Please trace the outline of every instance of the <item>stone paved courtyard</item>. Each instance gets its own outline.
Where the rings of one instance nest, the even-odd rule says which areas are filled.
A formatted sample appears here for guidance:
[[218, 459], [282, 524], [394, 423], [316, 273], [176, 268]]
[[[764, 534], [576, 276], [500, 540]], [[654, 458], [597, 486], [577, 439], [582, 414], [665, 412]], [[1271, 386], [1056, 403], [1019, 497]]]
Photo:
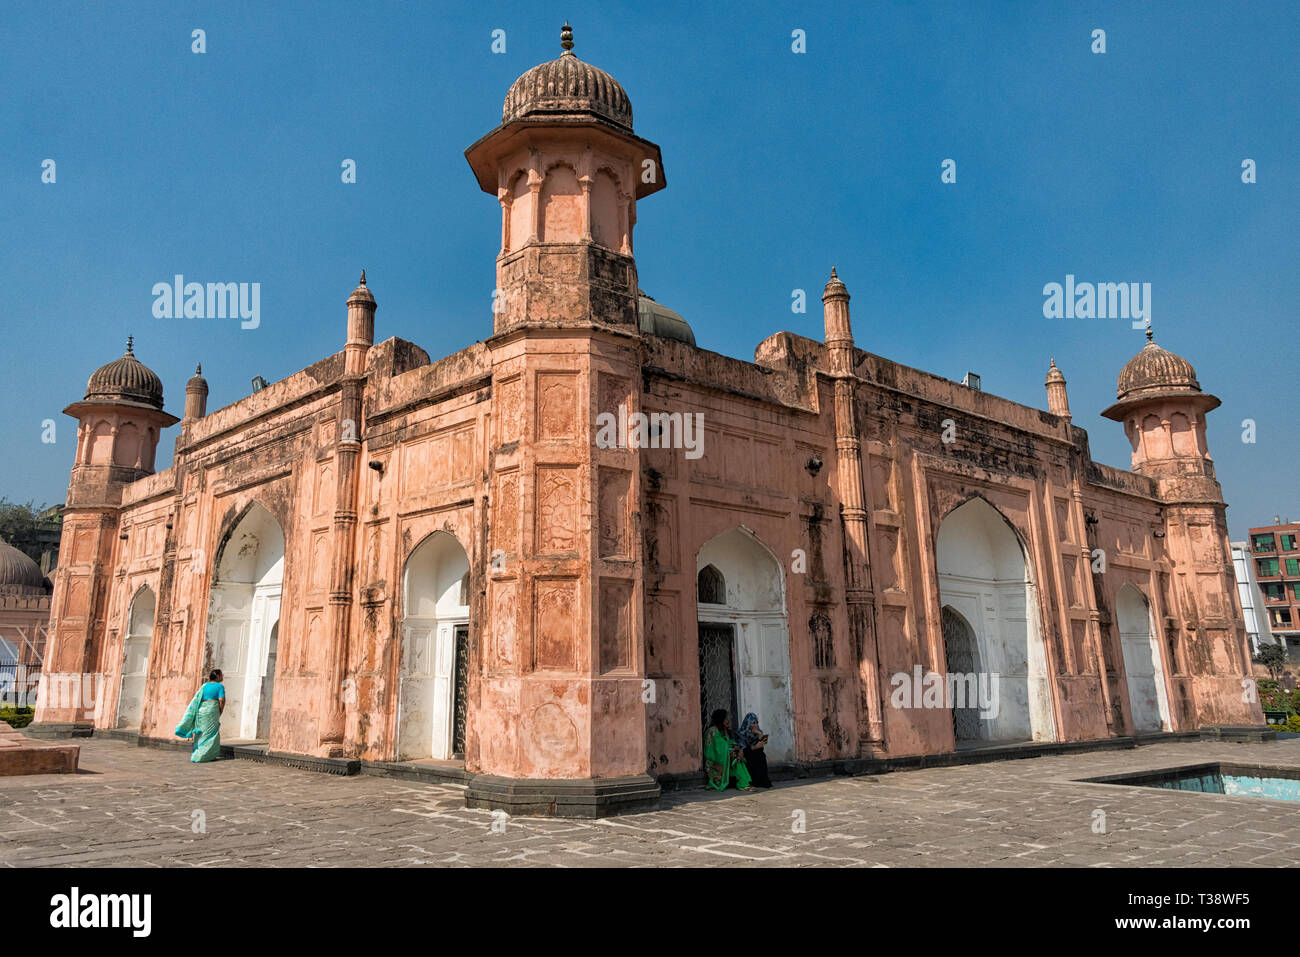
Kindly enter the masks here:
[[[492, 811], [465, 809], [461, 790], [371, 776], [339, 777], [234, 759], [194, 767], [185, 752], [145, 749], [112, 740], [90, 739], [81, 744], [81, 774], [0, 778], [0, 864], [7, 866], [404, 866], [408, 865], [665, 866], [733, 865], [818, 866], [1284, 866], [1300, 861], [1300, 805], [1258, 799], [1084, 783], [1079, 778], [1218, 760], [1300, 766], [1300, 738], [1259, 744], [1184, 743], [861, 777], [822, 778], [788, 783], [750, 795], [696, 791], [667, 793], [659, 812], [596, 821], [514, 818], [494, 834]], [[1095, 810], [1105, 811], [1106, 834], [1092, 833]], [[193, 831], [196, 810], [205, 818], [206, 833]], [[801, 817], [807, 831], [793, 830]]]

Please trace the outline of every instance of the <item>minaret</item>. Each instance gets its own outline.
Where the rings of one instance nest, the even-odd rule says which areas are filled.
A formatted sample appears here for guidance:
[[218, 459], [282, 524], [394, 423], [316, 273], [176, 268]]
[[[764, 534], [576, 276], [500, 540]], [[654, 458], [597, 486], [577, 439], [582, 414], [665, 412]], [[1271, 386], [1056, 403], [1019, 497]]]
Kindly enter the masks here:
[[850, 294], [832, 266], [831, 276], [823, 291], [825, 340], [829, 355], [830, 376], [834, 379], [834, 390], [838, 493], [845, 544], [845, 589], [852, 648], [859, 650], [860, 707], [866, 718], [867, 736], [859, 748], [864, 757], [883, 746], [883, 723], [881, 714], [874, 623], [874, 601], [869, 556], [867, 510], [863, 483], [860, 434], [856, 418], [854, 343], [849, 310]]
[[118, 527], [123, 488], [152, 473], [160, 430], [180, 420], [164, 411], [161, 379], [134, 356], [132, 338], [128, 338], [124, 356], [98, 369], [89, 379], [84, 398], [63, 411], [79, 421], [78, 438], [62, 525], [59, 565], [55, 571], [47, 649], [42, 676], [43, 687], [34, 722], [26, 731], [33, 734], [89, 734], [96, 719], [96, 706], [102, 699], [103, 650], [111, 574], [121, 542], [130, 534]]
[[363, 406], [368, 352], [373, 343], [376, 300], [368, 288], [364, 268], [357, 286], [347, 299], [347, 336], [336, 433], [337, 445], [336, 495], [331, 537], [331, 570], [329, 603], [330, 643], [326, 680], [329, 706], [319, 740], [329, 756], [340, 756], [344, 753], [345, 715], [344, 702], [351, 699], [343, 687], [349, 652], [359, 485], [359, 468], [364, 437]]
[[633, 134], [631, 104], [622, 87], [608, 74], [580, 60], [574, 52], [573, 33], [566, 22], [561, 35], [562, 56], [523, 73], [506, 95], [501, 125], [468, 148], [465, 155], [483, 190], [497, 196], [502, 212], [502, 237], [493, 302], [494, 330], [499, 333], [521, 324], [566, 325], [602, 324], [637, 329], [637, 279], [632, 240], [637, 201], [666, 186], [659, 147]]
[[196, 365], [196, 373], [188, 380], [185, 391], [185, 401], [183, 419], [185, 423], [202, 418], [206, 415], [206, 403], [209, 390], [208, 385], [202, 375], [201, 363]]
[[1067, 420], [1071, 418], [1066, 387], [1066, 380], [1052, 358], [1045, 382], [1048, 401], [1048, 411]]
[[511, 809], [581, 805], [595, 814], [657, 805], [659, 788], [647, 772], [647, 705], [642, 698], [645, 671], [639, 450], [599, 438], [600, 421], [639, 412], [641, 400], [641, 348], [632, 237], [637, 201], [666, 185], [659, 148], [634, 134], [629, 96], [610, 75], [578, 59], [567, 22], [561, 34], [561, 55], [522, 74], [506, 95], [501, 124], [465, 151], [480, 187], [498, 199], [502, 218], [492, 336], [486, 342], [492, 362], [488, 540], [480, 560], [471, 561], [473, 591], [486, 591], [485, 612], [472, 623], [471, 690], [477, 702], [467, 734], [467, 770], [479, 772], [466, 795], [469, 805]]
[[1121, 370], [1117, 387], [1117, 402], [1102, 412], [1103, 416], [1122, 423], [1132, 446], [1131, 470], [1160, 481], [1171, 480], [1181, 487], [1180, 495], [1192, 495], [1206, 501], [1221, 501], [1221, 494], [1207, 447], [1205, 414], [1222, 404], [1216, 396], [1202, 392], [1193, 367], [1188, 361], [1162, 348], [1154, 342], [1153, 330], [1147, 326], [1145, 347]]
[[1181, 619], [1182, 628], [1167, 627], [1163, 648], [1180, 647], [1188, 676], [1176, 678], [1192, 709], [1205, 725], [1262, 725], [1259, 704], [1245, 700], [1241, 684], [1252, 672], [1228, 544], [1226, 509], [1206, 440], [1206, 414], [1221, 405], [1219, 398], [1202, 391], [1190, 362], [1158, 346], [1148, 325], [1146, 346], [1120, 371], [1116, 402], [1101, 414], [1122, 424], [1132, 446], [1132, 470], [1153, 480], [1164, 518], [1164, 544], [1173, 578], [1166, 618]]

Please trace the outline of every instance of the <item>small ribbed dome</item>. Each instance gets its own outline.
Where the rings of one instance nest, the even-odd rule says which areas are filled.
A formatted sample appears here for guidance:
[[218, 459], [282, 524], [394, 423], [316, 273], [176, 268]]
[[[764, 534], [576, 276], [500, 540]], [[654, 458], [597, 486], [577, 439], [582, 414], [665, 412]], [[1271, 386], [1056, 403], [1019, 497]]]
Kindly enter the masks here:
[[572, 33], [566, 21], [562, 34], [563, 54], [555, 60], [540, 64], [527, 71], [512, 84], [505, 98], [503, 110], [503, 124], [521, 118], [537, 118], [552, 114], [589, 113], [631, 130], [633, 122], [630, 100], [621, 85], [607, 73], [580, 60], [572, 51]]
[[686, 343], [692, 346], [696, 345], [692, 329], [684, 318], [675, 312], [659, 304], [639, 289], [638, 308], [639, 327], [641, 332]]
[[1182, 390], [1201, 391], [1194, 368], [1187, 360], [1158, 346], [1153, 340], [1151, 330], [1147, 330], [1148, 342], [1139, 353], [1124, 366], [1118, 378], [1117, 389], [1117, 398], [1122, 400], [1155, 391]]
[[1049, 369], [1046, 376], [1045, 384], [1056, 383], [1058, 382], [1063, 383], [1066, 381], [1063, 374], [1055, 364], [1054, 358], [1051, 358]]
[[360, 277], [359, 284], [351, 293], [348, 300], [349, 304], [354, 301], [363, 301], [371, 304], [375, 304], [375, 299], [368, 287], [364, 268], [362, 268]]
[[133, 355], [133, 339], [129, 338], [124, 356], [96, 370], [89, 379], [84, 401], [127, 401], [147, 404], [161, 410], [163, 406], [163, 386], [158, 376]]
[[846, 286], [838, 276], [836, 268], [832, 266], [830, 279], [825, 286], [823, 292], [823, 300], [832, 296], [849, 298]]
[[36, 562], [20, 550], [0, 540], [0, 589], [16, 587], [24, 589], [38, 589], [44, 593], [45, 587], [45, 578]]
[[196, 391], [200, 390], [204, 392], [208, 392], [208, 385], [205, 379], [202, 375], [201, 367], [201, 363], [196, 365], [196, 373], [187, 381], [186, 388], [186, 392]]

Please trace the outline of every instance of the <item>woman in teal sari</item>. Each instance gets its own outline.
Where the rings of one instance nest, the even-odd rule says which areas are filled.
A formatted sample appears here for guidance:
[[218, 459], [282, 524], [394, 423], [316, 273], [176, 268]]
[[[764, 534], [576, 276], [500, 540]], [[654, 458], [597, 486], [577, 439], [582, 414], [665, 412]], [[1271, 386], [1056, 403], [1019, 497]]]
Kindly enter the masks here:
[[208, 681], [196, 693], [175, 732], [178, 737], [193, 737], [191, 761], [197, 764], [214, 760], [220, 757], [220, 718], [226, 703], [222, 672], [217, 669], [210, 672]]
[[740, 791], [752, 790], [750, 777], [738, 742], [730, 735], [731, 725], [729, 714], [724, 710], [720, 709], [713, 712], [705, 734], [705, 767], [708, 780], [707, 786], [716, 790], [725, 790], [733, 781]]

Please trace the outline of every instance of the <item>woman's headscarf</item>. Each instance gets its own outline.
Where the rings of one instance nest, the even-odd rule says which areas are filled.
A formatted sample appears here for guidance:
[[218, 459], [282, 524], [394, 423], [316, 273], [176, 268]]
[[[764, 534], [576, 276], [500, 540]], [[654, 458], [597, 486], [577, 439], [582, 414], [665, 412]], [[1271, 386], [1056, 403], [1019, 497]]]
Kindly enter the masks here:
[[738, 731], [738, 741], [743, 748], [750, 748], [760, 736], [757, 714], [751, 712], [746, 715]]

